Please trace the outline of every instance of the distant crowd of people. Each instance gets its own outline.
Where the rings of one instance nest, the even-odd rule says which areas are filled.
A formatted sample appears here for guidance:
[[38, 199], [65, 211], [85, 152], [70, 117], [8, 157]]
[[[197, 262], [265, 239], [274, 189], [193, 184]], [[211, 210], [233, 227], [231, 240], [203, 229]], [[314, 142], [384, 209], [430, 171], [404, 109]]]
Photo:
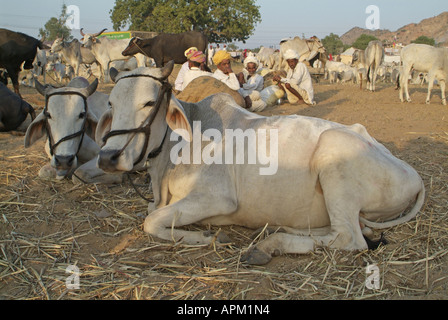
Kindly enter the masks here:
[[[231, 89], [239, 92], [245, 100], [246, 108], [253, 112], [259, 112], [266, 108], [267, 104], [262, 98], [260, 94], [264, 88], [264, 78], [256, 72], [260, 68], [260, 63], [254, 55], [249, 55], [244, 58], [244, 70], [236, 75], [232, 69], [231, 62], [232, 58], [225, 45], [220, 49], [218, 44], [215, 52], [210, 50], [208, 55], [212, 57], [208, 64], [211, 65], [216, 65], [217, 70], [213, 73], [206, 63], [206, 54], [194, 47], [188, 49], [184, 52], [188, 60], [182, 66], [175, 81], [175, 89], [179, 92], [183, 91], [194, 79], [203, 76], [210, 76], [226, 84]], [[311, 76], [307, 68], [303, 63], [299, 62], [299, 54], [291, 49], [284, 53], [289, 66], [286, 77], [275, 76], [273, 80], [281, 90], [285, 93], [285, 97], [289, 103], [296, 104], [305, 103], [309, 105], [315, 105], [314, 97], [314, 93]]]

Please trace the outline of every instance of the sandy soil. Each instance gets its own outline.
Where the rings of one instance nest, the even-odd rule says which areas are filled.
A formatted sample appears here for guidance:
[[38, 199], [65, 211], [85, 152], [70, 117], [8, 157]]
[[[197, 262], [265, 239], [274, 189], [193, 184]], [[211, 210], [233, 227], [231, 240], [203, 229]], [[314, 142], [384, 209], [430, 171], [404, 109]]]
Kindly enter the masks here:
[[[142, 230], [142, 223], [146, 213], [146, 205], [127, 182], [114, 186], [92, 185], [75, 186], [68, 180], [60, 182], [40, 180], [37, 176], [39, 170], [47, 161], [43, 148], [45, 141], [40, 141], [27, 150], [23, 146], [24, 135], [29, 119], [14, 133], [0, 133], [0, 299], [270, 299], [448, 299], [447, 265], [448, 205], [447, 189], [448, 173], [448, 107], [441, 105], [440, 91], [436, 86], [430, 106], [425, 104], [426, 87], [411, 86], [412, 103], [400, 103], [394, 85], [381, 83], [376, 93], [365, 92], [356, 85], [329, 84], [324, 81], [315, 85], [316, 106], [282, 104], [261, 112], [264, 116], [295, 114], [322, 118], [346, 124], [362, 123], [372, 136], [382, 143], [396, 155], [416, 168], [424, 180], [427, 190], [427, 200], [421, 213], [414, 222], [385, 231], [390, 244], [374, 252], [359, 252], [349, 253], [319, 248], [313, 255], [288, 255], [274, 258], [268, 265], [261, 267], [249, 267], [240, 262], [241, 253], [252, 243], [252, 230], [238, 227], [222, 228], [235, 242], [230, 246], [189, 246], [164, 242], [148, 237]], [[374, 291], [365, 287], [367, 264], [377, 264], [380, 269], [380, 288]], [[70, 273], [65, 272], [68, 265], [76, 265], [80, 271], [80, 289], [68, 290], [65, 282]], [[45, 101], [33, 88], [21, 87], [23, 96], [40, 112]], [[142, 185], [146, 176], [142, 174], [132, 176]], [[112, 85], [100, 85], [99, 91], [110, 92]]]

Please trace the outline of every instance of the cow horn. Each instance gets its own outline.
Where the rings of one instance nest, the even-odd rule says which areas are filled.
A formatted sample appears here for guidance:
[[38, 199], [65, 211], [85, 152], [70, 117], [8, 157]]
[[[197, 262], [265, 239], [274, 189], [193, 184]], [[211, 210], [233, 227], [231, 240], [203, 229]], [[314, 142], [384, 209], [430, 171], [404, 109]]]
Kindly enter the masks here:
[[97, 37], [103, 33], [103, 32], [107, 30], [107, 28], [104, 29], [98, 33], [94, 34], [93, 37]]
[[112, 67], [111, 69], [110, 67], [109, 73], [110, 77], [113, 82], [115, 82], [115, 80], [119, 72], [116, 68]]
[[35, 80], [35, 87], [38, 92], [43, 96], [47, 95], [46, 94], [46, 91], [47, 87], [43, 85], [36, 79]]
[[83, 28], [80, 29], [80, 33], [84, 38], [85, 35], [83, 31]]
[[87, 96], [89, 96], [93, 94], [96, 90], [98, 86], [98, 78], [94, 78], [96, 79], [86, 88], [87, 94]]
[[174, 66], [174, 60], [170, 60], [161, 70], [162, 74], [162, 79], [167, 79], [170, 74], [172, 73]]

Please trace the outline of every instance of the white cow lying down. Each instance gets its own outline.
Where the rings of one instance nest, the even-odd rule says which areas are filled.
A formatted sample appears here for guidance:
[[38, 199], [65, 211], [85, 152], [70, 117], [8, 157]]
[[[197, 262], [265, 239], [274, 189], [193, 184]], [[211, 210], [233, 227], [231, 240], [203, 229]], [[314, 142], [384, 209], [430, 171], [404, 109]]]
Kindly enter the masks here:
[[96, 127], [98, 120], [108, 107], [108, 95], [95, 91], [98, 85], [98, 79], [90, 84], [85, 78], [77, 77], [70, 82], [67, 87], [59, 88], [54, 88], [50, 86], [44, 86], [36, 80], [36, 88], [40, 94], [46, 97], [46, 107], [27, 128], [25, 139], [25, 148], [29, 147], [42, 137], [46, 137], [45, 150], [51, 162], [40, 169], [39, 176], [44, 179], [61, 179], [71, 176], [74, 170], [73, 182], [78, 182], [78, 178], [87, 183], [116, 183], [121, 182], [121, 175], [106, 174], [96, 166], [96, 157], [101, 149], [94, 140]]
[[[193, 244], [208, 244], [215, 238], [209, 233], [182, 230], [177, 227], [196, 223], [218, 225], [239, 225], [251, 228], [260, 228], [266, 225], [284, 227], [285, 233], [275, 233], [256, 245], [246, 256], [247, 263], [260, 264], [268, 263], [274, 253], [308, 253], [318, 246], [327, 246], [348, 250], [366, 249], [367, 245], [360, 226], [360, 221], [368, 227], [385, 228], [409, 221], [418, 213], [423, 203], [425, 192], [423, 183], [417, 172], [407, 164], [393, 156], [386, 148], [371, 137], [361, 125], [346, 126], [316, 118], [297, 116], [262, 117], [242, 109], [226, 94], [213, 95], [196, 104], [186, 103], [171, 96], [168, 104], [163, 88], [167, 87], [166, 81], [174, 65], [170, 63], [162, 69], [139, 68], [133, 71], [118, 73], [111, 69], [112, 78], [116, 84], [110, 95], [111, 109], [103, 115], [97, 126], [97, 142], [103, 137], [104, 144], [98, 158], [98, 164], [103, 170], [113, 172], [129, 170], [141, 155], [153, 154], [148, 166], [152, 180], [155, 203], [150, 205], [149, 214], [144, 223], [144, 230], [150, 234], [162, 239]], [[258, 156], [253, 165], [244, 159], [241, 164], [235, 164], [239, 154], [227, 157], [235, 148], [225, 149], [227, 133], [241, 130], [246, 133], [253, 128], [259, 137], [258, 143], [245, 144], [244, 153], [247, 158], [258, 148]], [[193, 146], [179, 152], [181, 144], [192, 140]], [[206, 155], [218, 156], [211, 162], [205, 163]], [[272, 169], [269, 175], [260, 175], [262, 170]], [[266, 158], [268, 154], [272, 161], [268, 169]], [[408, 214], [401, 215], [409, 206], [413, 206]], [[187, 140], [179, 142], [177, 132]], [[175, 164], [181, 155], [185, 157], [179, 164]], [[137, 129], [127, 133], [122, 128]]]

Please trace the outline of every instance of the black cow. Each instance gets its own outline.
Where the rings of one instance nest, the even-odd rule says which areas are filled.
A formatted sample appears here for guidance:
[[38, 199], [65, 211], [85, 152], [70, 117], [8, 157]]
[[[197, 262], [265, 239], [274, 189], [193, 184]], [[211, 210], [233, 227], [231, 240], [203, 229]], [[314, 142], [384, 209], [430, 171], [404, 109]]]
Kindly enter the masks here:
[[141, 52], [145, 55], [154, 59], [157, 67], [163, 67], [165, 63], [173, 60], [178, 64], [182, 64], [188, 60], [183, 53], [190, 47], [195, 47], [200, 51], [205, 53], [208, 45], [208, 40], [206, 36], [200, 32], [196, 31], [189, 31], [178, 34], [161, 34], [153, 38], [149, 39], [132, 38], [129, 43], [127, 48], [121, 54], [125, 56], [131, 56]]
[[35, 118], [35, 112], [32, 106], [30, 105], [16, 94], [9, 89], [2, 83], [0, 81], [0, 132], [10, 131], [18, 128], [25, 120], [29, 113], [33, 121]]
[[14, 91], [20, 96], [18, 79], [22, 63], [25, 62], [24, 69], [32, 69], [34, 60], [37, 52], [37, 48], [44, 49], [49, 49], [42, 42], [32, 37], [22, 33], [0, 28], [0, 67], [6, 68], [6, 69], [14, 87]]

